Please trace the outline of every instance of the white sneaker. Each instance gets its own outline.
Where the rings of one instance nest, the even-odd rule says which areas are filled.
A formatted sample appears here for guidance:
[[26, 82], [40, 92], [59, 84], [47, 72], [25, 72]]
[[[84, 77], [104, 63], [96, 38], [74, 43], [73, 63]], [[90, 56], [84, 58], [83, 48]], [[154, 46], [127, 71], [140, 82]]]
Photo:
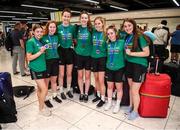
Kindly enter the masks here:
[[113, 113], [115, 114], [119, 112], [120, 107], [119, 103], [118, 105], [115, 105], [113, 109]]
[[39, 110], [39, 114], [47, 117], [51, 116], [51, 111], [49, 109], [46, 108], [42, 109], [40, 112]]
[[104, 110], [107, 111], [111, 108], [112, 104], [113, 103], [108, 102], [105, 106]]

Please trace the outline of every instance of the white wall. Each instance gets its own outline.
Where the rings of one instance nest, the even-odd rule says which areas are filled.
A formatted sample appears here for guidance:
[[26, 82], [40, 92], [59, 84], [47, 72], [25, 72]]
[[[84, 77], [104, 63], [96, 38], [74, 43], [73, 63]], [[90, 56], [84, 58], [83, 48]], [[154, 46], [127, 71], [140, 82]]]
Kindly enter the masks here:
[[[154, 19], [137, 19], [136, 22], [139, 23], [147, 23], [148, 27], [149, 30], [150, 28], [150, 30], [154, 27], [158, 25], [161, 21], [162, 20], [164, 19], [168, 21], [167, 27], [168, 26], [170, 30], [170, 32], [172, 32], [176, 29], [176, 25], [179, 24], [180, 24], [180, 18], [156, 18]], [[113, 21], [113, 20], [111, 21], [107, 21], [106, 24], [107, 26], [112, 24], [112, 23], [116, 25], [117, 28], [120, 28], [120, 24], [122, 24], [123, 20]]]
[[[93, 21], [95, 17], [100, 16], [101, 16], [107, 20], [106, 25], [107, 26], [111, 24], [115, 24], [117, 27], [118, 28], [120, 27], [120, 23], [121, 25], [123, 20], [125, 18], [135, 18], [137, 23], [146, 23], [148, 24], [148, 28], [151, 29], [159, 24], [161, 20], [166, 19], [168, 22], [168, 27], [170, 28], [170, 32], [173, 32], [175, 29], [177, 24], [180, 24], [180, 9], [178, 8], [174, 8], [172, 9], [163, 9], [153, 10], [135, 11], [122, 12], [114, 13], [108, 13], [93, 15], [91, 15], [91, 20]], [[71, 21], [71, 22], [76, 23], [79, 21], [79, 17], [73, 17]]]

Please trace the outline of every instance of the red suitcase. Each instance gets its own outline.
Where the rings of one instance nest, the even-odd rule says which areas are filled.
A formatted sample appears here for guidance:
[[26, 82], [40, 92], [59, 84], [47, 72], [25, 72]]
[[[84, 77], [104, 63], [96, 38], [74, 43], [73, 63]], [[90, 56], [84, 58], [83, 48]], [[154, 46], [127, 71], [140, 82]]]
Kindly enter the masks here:
[[[145, 117], [157, 117], [166, 118], [168, 110], [170, 98], [171, 92], [171, 81], [170, 77], [166, 74], [160, 74], [154, 73], [156, 74], [147, 73], [145, 82], [142, 85], [140, 91], [140, 101], [139, 112], [140, 116]], [[158, 60], [157, 61], [158, 63]]]

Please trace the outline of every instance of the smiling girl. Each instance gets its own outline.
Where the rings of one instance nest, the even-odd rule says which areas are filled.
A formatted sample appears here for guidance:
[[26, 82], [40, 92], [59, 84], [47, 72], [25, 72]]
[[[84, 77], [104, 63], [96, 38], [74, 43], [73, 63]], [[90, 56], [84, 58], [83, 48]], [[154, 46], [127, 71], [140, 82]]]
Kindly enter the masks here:
[[66, 65], [67, 85], [67, 94], [69, 98], [73, 98], [73, 96], [70, 90], [72, 78], [73, 59], [73, 42], [74, 28], [75, 27], [70, 24], [71, 14], [71, 10], [67, 8], [63, 10], [62, 15], [62, 24], [58, 25], [58, 30], [57, 30], [59, 38], [60, 47], [59, 52], [60, 61], [59, 62], [59, 77], [60, 89], [61, 97], [62, 99], [66, 99], [66, 97], [64, 93], [63, 87], [63, 83], [65, 67]]
[[127, 36], [125, 40], [125, 51], [126, 53], [125, 58], [127, 62], [126, 67], [126, 75], [128, 79], [128, 81], [130, 88], [130, 92], [129, 90], [130, 96], [130, 105], [126, 111], [126, 114], [128, 114], [128, 118], [129, 120], [133, 120], [139, 117], [138, 110], [140, 99], [139, 90], [142, 83], [145, 79], [145, 76], [147, 68], [147, 58], [145, 57], [149, 56], [149, 48], [148, 44], [141, 33], [137, 28], [137, 26], [136, 22], [132, 19], [125, 19], [123, 23], [124, 30], [125, 30], [128, 35]]
[[117, 100], [115, 105], [113, 109], [113, 113], [118, 113], [120, 108], [120, 105], [123, 93], [122, 89], [123, 85], [123, 79], [125, 63], [124, 60], [124, 40], [122, 39], [118, 39], [117, 29], [113, 26], [109, 26], [106, 31], [108, 38], [107, 47], [107, 51], [106, 74], [107, 81], [108, 87], [107, 94], [108, 92], [108, 101], [105, 107], [105, 109], [106, 111], [110, 109], [112, 105], [112, 96], [114, 85], [116, 86], [117, 92]]
[[39, 113], [42, 115], [46, 116], [50, 116], [52, 112], [45, 108], [44, 104], [45, 98], [47, 94], [48, 90], [48, 88], [46, 84], [45, 79], [47, 77], [46, 68], [46, 63], [45, 54], [46, 46], [45, 48], [41, 42], [40, 41], [41, 36], [42, 38], [43, 33], [43, 29], [40, 25], [36, 24], [33, 27], [33, 29], [34, 37], [33, 37], [27, 41], [26, 46], [27, 51], [26, 56], [27, 54], [27, 59], [29, 62], [29, 66], [32, 80], [36, 80], [35, 81], [37, 85], [37, 93], [39, 104]]
[[95, 86], [97, 91], [97, 95], [96, 96], [92, 101], [92, 102], [96, 102], [99, 101], [99, 103], [95, 106], [100, 107], [102, 107], [104, 105], [105, 101], [105, 88], [104, 81], [106, 65], [106, 58], [107, 54], [106, 49], [106, 42], [105, 33], [104, 29], [105, 23], [104, 19], [101, 17], [96, 17], [94, 21], [95, 30], [93, 31], [92, 38], [93, 45], [92, 49], [91, 58], [92, 56], [91, 69], [94, 73], [95, 81]]
[[[42, 39], [41, 38], [42, 43], [46, 46], [46, 59], [47, 71], [48, 77], [46, 78], [46, 82], [47, 86], [49, 85], [49, 81], [51, 82], [51, 86], [53, 93], [53, 98], [56, 102], [60, 103], [62, 102], [57, 96], [57, 78], [59, 70], [59, 56], [57, 50], [59, 42], [58, 37], [56, 34], [56, 32], [57, 26], [55, 21], [48, 21], [45, 28], [45, 33]], [[53, 106], [50, 101], [50, 100], [47, 99], [45, 102], [45, 104], [49, 107], [53, 107]]]
[[[80, 15], [80, 25], [77, 30], [77, 44], [75, 48], [75, 51], [77, 55], [77, 59], [78, 73], [78, 83], [80, 90], [80, 94], [79, 101], [82, 101], [87, 102], [88, 100], [88, 93], [90, 85], [91, 79], [90, 81], [91, 71], [90, 72], [91, 64], [91, 52], [92, 46], [91, 37], [91, 33], [92, 27], [89, 14], [85, 11], [82, 11]], [[83, 85], [83, 78], [85, 75], [85, 92], [84, 94]]]

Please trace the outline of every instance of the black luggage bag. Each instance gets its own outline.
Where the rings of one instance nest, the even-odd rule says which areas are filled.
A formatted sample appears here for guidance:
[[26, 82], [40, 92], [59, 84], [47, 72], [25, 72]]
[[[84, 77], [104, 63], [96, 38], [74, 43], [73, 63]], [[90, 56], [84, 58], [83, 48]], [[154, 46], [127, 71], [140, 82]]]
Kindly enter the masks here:
[[13, 97], [13, 93], [11, 77], [10, 73], [6, 72], [2, 72], [4, 73], [0, 73], [0, 123], [7, 123], [16, 122], [17, 120], [16, 114], [17, 114], [15, 102]]
[[171, 77], [172, 85], [171, 90], [171, 94], [176, 96], [180, 96], [180, 65], [172, 63], [167, 63], [163, 64], [162, 70], [164, 74], [165, 73], [167, 74]]

